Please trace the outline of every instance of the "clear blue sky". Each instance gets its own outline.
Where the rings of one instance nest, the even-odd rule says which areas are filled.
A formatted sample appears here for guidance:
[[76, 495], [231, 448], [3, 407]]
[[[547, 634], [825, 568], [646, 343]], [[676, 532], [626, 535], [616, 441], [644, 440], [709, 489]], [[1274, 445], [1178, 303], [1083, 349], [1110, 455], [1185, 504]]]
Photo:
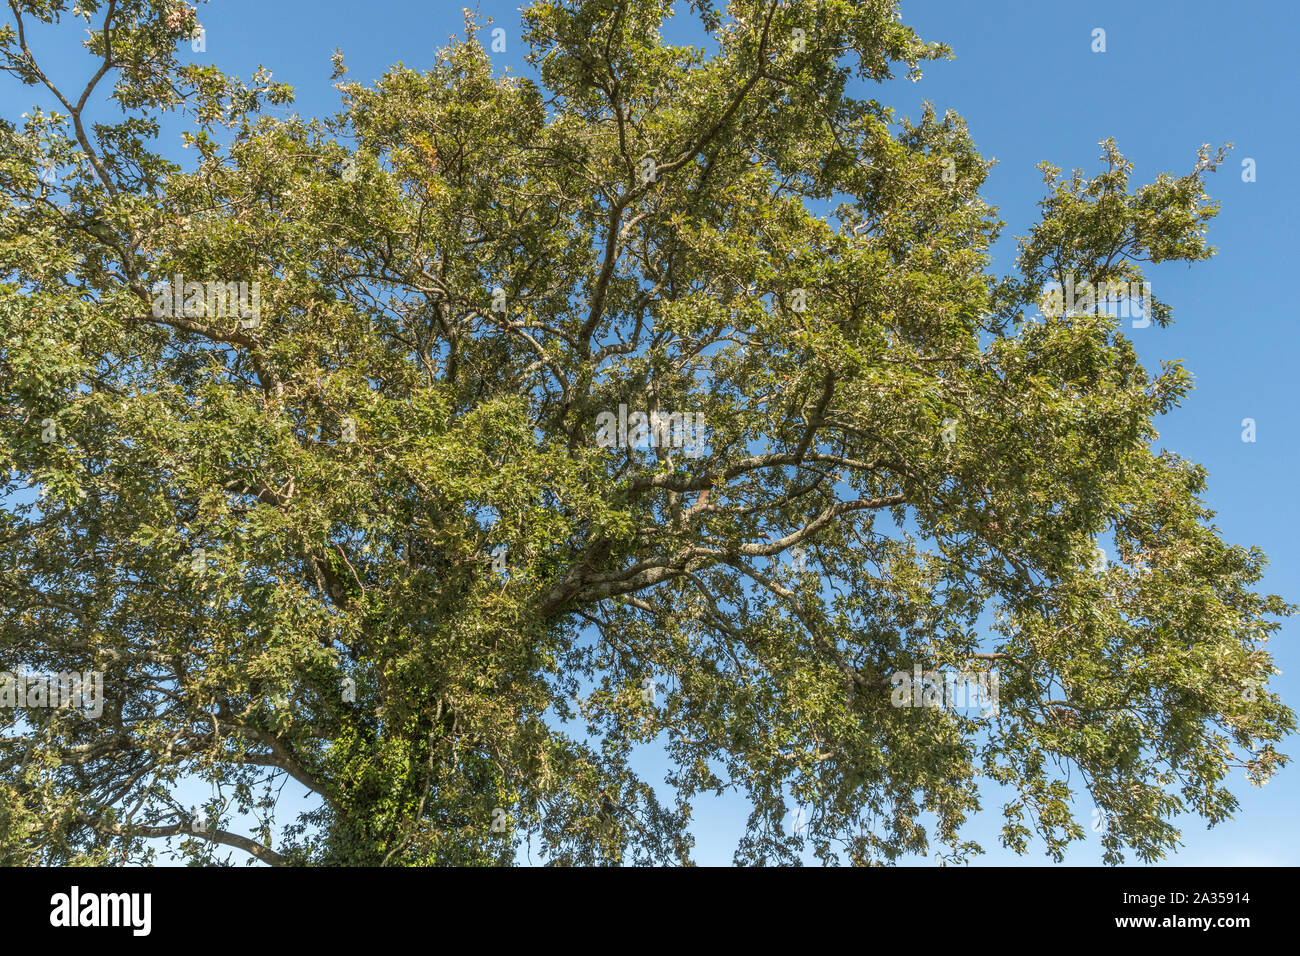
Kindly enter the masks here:
[[[1296, 496], [1300, 417], [1288, 389], [1296, 387], [1296, 226], [1300, 219], [1300, 136], [1296, 124], [1300, 4], [1287, 0], [1232, 4], [1202, 0], [1088, 0], [903, 0], [903, 18], [927, 40], [942, 40], [954, 48], [955, 60], [928, 65], [921, 83], [894, 82], [878, 97], [915, 118], [924, 99], [962, 113], [982, 154], [998, 160], [984, 191], [1007, 223], [997, 265], [1010, 272], [1015, 238], [1031, 227], [1042, 188], [1037, 162], [1097, 170], [1098, 140], [1112, 135], [1135, 165], [1134, 184], [1150, 181], [1160, 171], [1187, 172], [1201, 143], [1236, 144], [1227, 163], [1210, 181], [1210, 191], [1223, 205], [1209, 236], [1220, 253], [1206, 264], [1157, 266], [1150, 274], [1158, 296], [1175, 307], [1173, 327], [1128, 330], [1148, 368], [1181, 357], [1196, 378], [1196, 389], [1183, 407], [1160, 422], [1161, 443], [1209, 468], [1209, 500], [1222, 532], [1231, 543], [1261, 546], [1271, 563], [1262, 587], [1300, 603], [1300, 540]], [[261, 63], [299, 91], [295, 110], [315, 116], [337, 109], [337, 95], [329, 82], [331, 50], [343, 48], [352, 79], [369, 82], [395, 61], [421, 68], [463, 23], [461, 4], [421, 0], [217, 0], [199, 8], [207, 33], [204, 58], [247, 77]], [[1294, 807], [1300, 794], [1300, 769], [1291, 767], [1262, 789], [1237, 786], [1242, 805], [1235, 819], [1208, 831], [1196, 818], [1183, 818], [1185, 847], [1171, 862], [1185, 864], [1300, 864], [1300, 836]], [[696, 808], [697, 862], [726, 865], [743, 828], [748, 808], [736, 798], [719, 798]], [[517, 1], [479, 3], [478, 10], [507, 32], [507, 52], [493, 54], [500, 66], [525, 74]], [[1291, 620], [1271, 644], [1282, 674], [1275, 682], [1293, 708], [1300, 704], [1300, 674], [1295, 643], [1300, 621]], [[996, 801], [985, 801], [994, 811], [973, 822], [967, 835], [985, 845], [984, 863], [1044, 864], [1041, 846], [1021, 858], [998, 848]], [[13, 116], [37, 101], [37, 92], [0, 85], [0, 115]], [[1072, 864], [1100, 863], [1099, 839], [1093, 834], [1066, 858]], [[69, 83], [84, 75], [86, 60], [59, 57], [56, 71]], [[673, 42], [702, 41], [685, 15], [666, 35]], [[1257, 182], [1241, 181], [1241, 160], [1256, 160]], [[1241, 441], [1243, 417], [1257, 422], [1257, 442]], [[1091, 52], [1093, 29], [1106, 30], [1106, 53]], [[1086, 827], [1091, 806], [1080, 806]], [[1296, 753], [1294, 737], [1282, 749]]]

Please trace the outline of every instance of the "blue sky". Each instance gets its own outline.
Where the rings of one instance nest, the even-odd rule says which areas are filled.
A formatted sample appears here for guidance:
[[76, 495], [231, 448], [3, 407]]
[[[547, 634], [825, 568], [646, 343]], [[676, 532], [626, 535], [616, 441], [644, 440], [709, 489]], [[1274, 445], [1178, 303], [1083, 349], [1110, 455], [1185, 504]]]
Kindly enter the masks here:
[[[1233, 543], [1259, 545], [1271, 559], [1263, 587], [1296, 601], [1300, 559], [1294, 484], [1300, 426], [1289, 390], [1296, 383], [1294, 261], [1300, 186], [1290, 167], [1300, 145], [1293, 118], [1298, 81], [1293, 51], [1300, 34], [1300, 15], [1295, 4], [1276, 2], [1240, 6], [1200, 2], [952, 2], [903, 2], [904, 19], [928, 39], [940, 39], [954, 47], [955, 61], [930, 66], [920, 84], [896, 83], [888, 101], [913, 115], [921, 98], [963, 114], [983, 155], [999, 160], [983, 192], [1008, 223], [998, 262], [1007, 271], [1014, 253], [1014, 235], [1024, 235], [1034, 220], [1042, 185], [1034, 167], [1039, 161], [1096, 171], [1097, 141], [1112, 135], [1135, 165], [1133, 183], [1148, 182], [1161, 171], [1187, 172], [1199, 143], [1234, 143], [1228, 162], [1210, 180], [1209, 191], [1222, 205], [1209, 237], [1220, 253], [1207, 263], [1159, 265], [1149, 275], [1158, 295], [1174, 305], [1174, 326], [1128, 330], [1147, 368], [1180, 357], [1195, 376], [1196, 388], [1182, 408], [1158, 422], [1161, 444], [1207, 466], [1210, 476], [1208, 499], [1224, 536]], [[1235, 819], [1209, 830], [1197, 819], [1184, 818], [1184, 848], [1171, 862], [1183, 864], [1296, 864], [1300, 857], [1295, 811], [1300, 773], [1290, 766], [1264, 788], [1237, 787], [1241, 807]], [[1282, 674], [1275, 682], [1284, 698], [1294, 704], [1300, 685], [1296, 649], [1297, 621], [1291, 618], [1270, 645]], [[971, 831], [988, 848], [987, 863], [1041, 863], [1042, 854], [1020, 858], [994, 847], [990, 823]], [[1094, 834], [1066, 858], [1073, 864], [1100, 862], [1099, 840]], [[1256, 443], [1242, 442], [1242, 419], [1256, 419]], [[1092, 53], [1092, 30], [1106, 30], [1106, 53]], [[1255, 159], [1256, 182], [1242, 182], [1242, 159]]]
[[[1043, 188], [1037, 162], [1096, 171], [1100, 140], [1111, 135], [1134, 164], [1133, 183], [1146, 183], [1162, 171], [1187, 172], [1201, 143], [1235, 144], [1227, 162], [1209, 181], [1210, 193], [1223, 204], [1209, 235], [1219, 254], [1207, 263], [1159, 265], [1149, 272], [1157, 295], [1174, 306], [1174, 326], [1127, 330], [1149, 370], [1180, 357], [1195, 376], [1196, 389], [1182, 408], [1158, 422], [1161, 444], [1209, 468], [1209, 501], [1223, 535], [1232, 543], [1261, 546], [1271, 561], [1263, 588], [1300, 602], [1300, 541], [1295, 490], [1300, 423], [1290, 389], [1300, 380], [1294, 347], [1296, 222], [1300, 221], [1300, 181], [1293, 170], [1300, 145], [1295, 119], [1300, 5], [1284, 0], [1239, 5], [1195, 0], [1091, 0], [1087, 4], [1049, 0], [903, 0], [903, 18], [925, 38], [953, 46], [954, 61], [927, 64], [921, 83], [893, 82], [876, 95], [904, 115], [918, 116], [923, 99], [961, 113], [983, 155], [997, 160], [983, 193], [1007, 223], [996, 266], [1010, 272], [1017, 236], [1029, 232]], [[329, 79], [331, 50], [344, 49], [351, 79], [369, 82], [396, 61], [421, 68], [463, 23], [460, 3], [377, 0], [362, 4], [337, 0], [218, 0], [199, 9], [207, 31], [204, 58], [247, 77], [261, 63], [298, 89], [295, 110], [313, 116], [335, 111], [339, 101]], [[1240, 781], [1238, 815], [1210, 831], [1195, 818], [1183, 818], [1185, 848], [1169, 861], [1178, 864], [1300, 864], [1300, 837], [1294, 811], [1300, 791], [1300, 770], [1292, 766], [1261, 790]], [[726, 865], [743, 830], [748, 808], [736, 798], [703, 801], [696, 810], [697, 862]], [[526, 74], [517, 1], [479, 3], [478, 10], [506, 31], [507, 51], [492, 55], [501, 67]], [[1300, 620], [1287, 621], [1271, 647], [1282, 673], [1275, 685], [1294, 708], [1300, 699], [1295, 639]], [[987, 848], [981, 863], [1036, 864], [1047, 862], [1040, 845], [1023, 858], [998, 848], [996, 800], [992, 812], [974, 821], [967, 835]], [[37, 92], [0, 84], [0, 115], [14, 116], [38, 101]], [[86, 58], [56, 56], [54, 71], [70, 85], [85, 75]], [[1066, 857], [1070, 864], [1099, 864], [1100, 842], [1094, 833]], [[702, 40], [685, 17], [665, 34], [675, 43]], [[1241, 160], [1255, 160], [1257, 181], [1242, 182]], [[1242, 442], [1242, 419], [1256, 421], [1257, 441]], [[1091, 51], [1095, 28], [1106, 30], [1106, 52]], [[1079, 808], [1086, 826], [1090, 806]]]

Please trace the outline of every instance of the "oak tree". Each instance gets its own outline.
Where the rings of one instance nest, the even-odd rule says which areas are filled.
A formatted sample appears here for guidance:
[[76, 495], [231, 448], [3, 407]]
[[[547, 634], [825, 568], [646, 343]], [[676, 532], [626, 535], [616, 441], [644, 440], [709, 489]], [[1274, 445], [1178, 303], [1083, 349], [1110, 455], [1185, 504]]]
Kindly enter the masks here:
[[[1043, 166], [1046, 193], [1010, 276], [995, 272], [990, 249], [1003, 224], [980, 194], [989, 166], [955, 113], [904, 118], [870, 95], [888, 79], [950, 54], [901, 23], [893, 0], [694, 0], [686, 10], [704, 47], [664, 42], [669, 0], [538, 0], [523, 12], [531, 80], [496, 67], [473, 19], [426, 70], [397, 65], [372, 84], [353, 83], [335, 54], [339, 113], [314, 119], [289, 112], [293, 92], [264, 69], [243, 80], [189, 54], [198, 13], [177, 0], [14, 0], [0, 33], [0, 70], [41, 104], [0, 122], [0, 664], [15, 698], [0, 710], [0, 860], [22, 863], [141, 861], [169, 845], [200, 862], [252, 858], [275, 864], [505, 864], [524, 846], [551, 862], [688, 862], [692, 806], [713, 793], [736, 792], [752, 809], [737, 862], [889, 862], [914, 852], [960, 861], [981, 852], [962, 826], [984, 803], [1003, 809], [1002, 844], [1060, 855], [1085, 833], [1089, 803], [1106, 814], [1105, 859], [1156, 859], [1178, 844], [1180, 812], [1219, 822], [1235, 810], [1231, 773], [1262, 784], [1285, 762], [1274, 746], [1296, 723], [1268, 686], [1267, 639], [1291, 607], [1255, 590], [1264, 556], [1220, 539], [1205, 501], [1205, 470], [1158, 446], [1154, 421], [1188, 395], [1190, 376], [1176, 363], [1148, 373], [1115, 309], [1042, 306], [1053, 287], [1142, 288], [1148, 263], [1208, 258], [1206, 178], [1224, 154], [1205, 147], [1188, 172], [1134, 185], [1129, 161], [1108, 141], [1094, 173]], [[997, 671], [997, 709], [895, 706], [897, 673]], [[21, 695], [15, 674], [102, 673], [102, 714]], [[62, 32], [87, 33], [84, 76], [54, 76], [36, 51]], [[1155, 335], [1173, 316], [1162, 290], [1145, 307]], [[647, 746], [665, 753], [666, 780], [637, 772]]]

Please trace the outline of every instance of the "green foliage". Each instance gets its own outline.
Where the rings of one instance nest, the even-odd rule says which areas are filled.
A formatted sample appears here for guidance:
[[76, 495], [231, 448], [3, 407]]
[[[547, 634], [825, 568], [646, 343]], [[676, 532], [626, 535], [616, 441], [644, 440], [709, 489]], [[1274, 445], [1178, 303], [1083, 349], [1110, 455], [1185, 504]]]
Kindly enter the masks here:
[[[1205, 178], [1222, 156], [1205, 149], [1190, 174], [1131, 189], [1128, 162], [1106, 142], [1099, 176], [1044, 167], [1048, 193], [1013, 277], [987, 271], [1000, 222], [978, 194], [988, 169], [958, 116], [927, 111], [913, 123], [847, 89], [948, 54], [899, 23], [893, 2], [693, 3], [717, 53], [664, 44], [658, 30], [673, 4], [648, 0], [533, 3], [524, 18], [539, 83], [495, 72], [471, 22], [424, 73], [397, 65], [370, 87], [340, 79], [341, 113], [317, 120], [259, 115], [292, 94], [262, 69], [247, 83], [178, 58], [196, 13], [176, 0], [24, 2], [0, 31], [0, 70], [51, 95], [58, 108], [0, 121], [0, 441], [7, 504], [0, 514], [0, 671], [103, 671], [104, 715], [26, 706], [0, 711], [0, 863], [146, 861], [164, 839], [201, 864], [232, 848], [273, 864], [477, 864], [509, 863], [524, 841], [553, 863], [689, 862], [691, 806], [699, 795], [734, 788], [754, 804], [738, 861], [789, 862], [806, 846], [822, 859], [876, 864], [921, 851], [960, 861], [981, 850], [960, 835], [986, 781], [1007, 788], [1003, 843], [1024, 852], [1035, 838], [1054, 856], [1085, 835], [1070, 806], [1081, 793], [1107, 814], [1106, 859], [1157, 859], [1178, 843], [1179, 812], [1221, 821], [1237, 806], [1226, 784], [1234, 766], [1261, 784], [1286, 760], [1273, 747], [1296, 723], [1266, 684], [1273, 665], [1263, 646], [1290, 606], [1254, 592], [1264, 556], [1220, 541], [1203, 501], [1204, 471], [1153, 446], [1154, 420], [1188, 394], [1190, 377], [1176, 364], [1148, 374], [1113, 315], [1036, 309], [1049, 282], [1143, 282], [1142, 262], [1208, 258]], [[890, 704], [890, 674], [996, 664], [1001, 706], [990, 718]], [[620, 408], [700, 415], [708, 438], [703, 449], [602, 447], [596, 420]], [[76, 29], [89, 22], [90, 86], [69, 95], [26, 53], [32, 29]], [[259, 311], [156, 309], [156, 283], [258, 283]], [[630, 769], [634, 747], [667, 747], [671, 805]], [[184, 168], [159, 156], [155, 140], [179, 121], [195, 160]], [[86, 105], [103, 80], [121, 114], [91, 124]], [[199, 780], [217, 796], [206, 809], [181, 805], [182, 783]], [[286, 780], [313, 808], [285, 820], [280, 795]], [[783, 825], [794, 804], [809, 808], [806, 834]], [[1090, 558], [1099, 541], [1114, 554], [1101, 569]]]

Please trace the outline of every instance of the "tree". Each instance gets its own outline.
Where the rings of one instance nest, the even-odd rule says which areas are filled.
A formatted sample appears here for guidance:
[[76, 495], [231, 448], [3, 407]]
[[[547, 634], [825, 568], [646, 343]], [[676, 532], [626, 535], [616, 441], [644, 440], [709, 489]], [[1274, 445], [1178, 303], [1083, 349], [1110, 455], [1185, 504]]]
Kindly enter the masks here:
[[[1070, 801], [1083, 794], [1107, 815], [1106, 860], [1158, 858], [1178, 843], [1178, 812], [1220, 821], [1236, 808], [1227, 777], [1237, 767], [1262, 784], [1286, 761], [1273, 746], [1296, 722], [1266, 685], [1273, 664], [1263, 645], [1291, 606], [1255, 592], [1264, 556], [1221, 541], [1203, 499], [1204, 470], [1154, 445], [1154, 420], [1188, 394], [1189, 377], [1177, 363], [1149, 375], [1100, 289], [1142, 290], [1143, 263], [1208, 258], [1205, 229], [1216, 210], [1203, 185], [1224, 154], [1204, 147], [1191, 172], [1132, 187], [1131, 165], [1109, 141], [1095, 176], [1044, 166], [1047, 194], [1011, 277], [991, 274], [989, 247], [1003, 225], [979, 195], [987, 170], [959, 116], [927, 110], [915, 123], [849, 91], [949, 54], [900, 23], [893, 2], [735, 0], [726, 11], [690, 5], [716, 52], [662, 42], [668, 0], [536, 2], [523, 13], [537, 82], [495, 72], [472, 19], [426, 72], [395, 66], [372, 86], [349, 82], [335, 54], [341, 113], [318, 120], [262, 114], [293, 95], [262, 69], [247, 82], [177, 56], [198, 15], [175, 0], [20, 1], [0, 36], [0, 70], [54, 99], [0, 129], [0, 403], [6, 506], [0, 513], [0, 663], [16, 699], [0, 713], [0, 848], [11, 863], [147, 860], [165, 838], [198, 861], [342, 864], [509, 863], [524, 838], [550, 862], [687, 862], [691, 805], [701, 794], [733, 788], [754, 806], [736, 860], [887, 862], [922, 850], [960, 861], [981, 851], [961, 830], [990, 786], [1005, 795], [1003, 843], [1023, 853], [1036, 836], [1054, 858], [1085, 833]], [[898, 682], [917, 671], [996, 673], [996, 711], [910, 705]], [[87, 20], [90, 83], [68, 93], [31, 53], [33, 30]], [[22, 697], [18, 672], [103, 674], [103, 714]], [[664, 797], [633, 771], [634, 747], [661, 745], [672, 761]], [[183, 128], [193, 163], [164, 159], [156, 140]], [[284, 787], [312, 795], [307, 811], [284, 817]], [[1153, 298], [1142, 314], [1166, 325], [1171, 307]], [[196, 780], [214, 795], [196, 808], [183, 795]]]

